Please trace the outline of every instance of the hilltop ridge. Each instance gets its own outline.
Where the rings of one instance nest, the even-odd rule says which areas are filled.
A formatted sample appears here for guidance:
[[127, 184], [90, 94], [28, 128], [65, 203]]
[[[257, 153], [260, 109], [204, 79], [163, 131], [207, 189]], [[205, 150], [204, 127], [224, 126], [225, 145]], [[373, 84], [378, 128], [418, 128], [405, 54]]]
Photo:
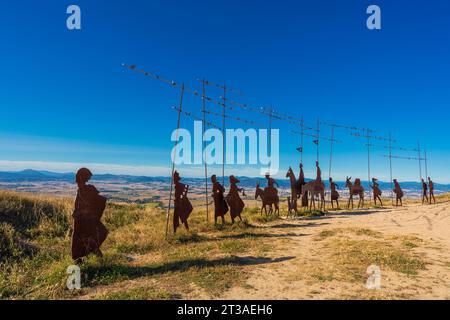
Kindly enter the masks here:
[[[29, 169], [19, 171], [0, 171], [0, 182], [45, 182], [52, 181], [69, 182], [71, 183], [75, 181], [75, 173], [70, 172], [62, 173]], [[120, 181], [126, 183], [152, 183], [154, 182], [170, 184], [170, 177], [156, 176], [141, 176], [118, 174], [110, 174], [94, 174], [93, 181]], [[255, 177], [239, 176], [240, 184], [247, 188], [254, 188], [257, 182], [265, 182], [264, 177]], [[417, 191], [421, 191], [421, 184], [418, 182], [401, 182], [402, 188], [410, 190]], [[185, 183], [196, 186], [204, 184], [204, 178], [188, 178], [183, 178]], [[443, 184], [435, 183], [435, 187], [436, 191], [441, 193], [450, 192], [450, 184]], [[278, 178], [277, 181], [281, 188], [286, 188], [291, 186], [287, 179]], [[382, 190], [390, 190], [391, 186], [390, 182], [378, 181]], [[345, 189], [345, 181], [334, 181], [340, 186], [341, 190]], [[363, 180], [362, 182], [367, 188], [368, 182]], [[327, 185], [328, 181], [323, 181]], [[227, 180], [224, 185], [228, 185]], [[312, 179], [305, 179], [309, 181]]]

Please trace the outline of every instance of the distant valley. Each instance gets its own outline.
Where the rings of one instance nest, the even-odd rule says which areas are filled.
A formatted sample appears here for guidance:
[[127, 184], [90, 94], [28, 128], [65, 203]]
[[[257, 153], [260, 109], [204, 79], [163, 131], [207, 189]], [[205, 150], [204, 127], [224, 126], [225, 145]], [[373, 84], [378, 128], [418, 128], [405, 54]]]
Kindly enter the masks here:
[[[106, 174], [98, 174], [93, 177], [92, 181], [102, 193], [106, 195], [111, 199], [116, 201], [146, 203], [159, 201], [163, 203], [167, 202], [167, 198], [170, 185], [170, 177], [156, 177]], [[58, 173], [47, 171], [29, 170], [13, 172], [0, 172], [0, 188], [28, 192], [58, 195], [72, 197], [76, 195], [75, 173]], [[183, 182], [190, 185], [190, 194], [193, 199], [199, 198], [204, 191], [204, 184], [205, 180], [201, 178], [184, 178]], [[250, 200], [254, 195], [255, 183], [260, 182], [262, 186], [266, 185], [264, 177], [259, 178], [247, 177], [239, 177], [241, 186], [246, 190], [247, 196]], [[408, 197], [419, 197], [421, 190], [421, 184], [417, 182], [402, 182], [401, 184]], [[290, 185], [288, 179], [277, 179], [279, 186], [281, 196], [287, 196], [290, 191]], [[444, 184], [435, 184], [436, 194], [450, 192], [450, 185]], [[386, 196], [391, 191], [391, 186], [389, 182], [380, 182], [380, 186]], [[336, 181], [344, 198], [346, 194], [345, 182], [341, 181]], [[368, 191], [367, 181], [363, 181], [364, 185]], [[229, 186], [226, 178], [225, 187]]]

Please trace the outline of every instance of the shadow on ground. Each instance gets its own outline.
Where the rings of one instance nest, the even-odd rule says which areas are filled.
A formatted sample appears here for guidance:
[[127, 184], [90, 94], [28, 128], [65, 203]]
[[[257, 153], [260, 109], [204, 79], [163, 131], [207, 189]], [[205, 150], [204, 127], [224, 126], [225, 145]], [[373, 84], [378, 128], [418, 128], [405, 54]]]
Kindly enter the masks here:
[[297, 237], [306, 236], [306, 234], [288, 233], [277, 234], [267, 233], [253, 233], [247, 232], [249, 233], [245, 233], [230, 235], [224, 235], [217, 238], [220, 239], [235, 239], [256, 238], [280, 238], [293, 237]]
[[324, 222], [322, 223], [316, 223], [298, 224], [286, 223], [278, 224], [270, 226], [270, 228], [281, 228], [279, 229], [288, 228], [302, 228], [317, 227], [327, 225], [331, 224], [330, 223]]
[[334, 216], [352, 216], [367, 215], [371, 214], [378, 213], [382, 210], [387, 210], [389, 209], [385, 209], [379, 208], [381, 209], [373, 210], [335, 210], [324, 212], [323, 215], [319, 216], [305, 217], [299, 216], [291, 218], [292, 219], [297, 221], [320, 220], [328, 219]]
[[83, 273], [87, 275], [87, 280], [85, 285], [92, 286], [99, 284], [104, 284], [109, 282], [121, 280], [129, 280], [144, 277], [164, 274], [171, 272], [184, 272], [193, 269], [212, 268], [220, 266], [226, 266], [230, 265], [239, 266], [247, 266], [256, 265], [278, 263], [296, 258], [291, 256], [276, 258], [246, 256], [242, 257], [232, 256], [228, 257], [209, 260], [204, 258], [196, 259], [190, 259], [146, 266], [131, 266], [119, 264], [115, 264], [103, 266], [88, 266], [83, 268]]
[[335, 211], [329, 212], [325, 215], [328, 216], [353, 216], [368, 215], [381, 212], [379, 211], [381, 210], [364, 210], [358, 211], [345, 210], [341, 211]]

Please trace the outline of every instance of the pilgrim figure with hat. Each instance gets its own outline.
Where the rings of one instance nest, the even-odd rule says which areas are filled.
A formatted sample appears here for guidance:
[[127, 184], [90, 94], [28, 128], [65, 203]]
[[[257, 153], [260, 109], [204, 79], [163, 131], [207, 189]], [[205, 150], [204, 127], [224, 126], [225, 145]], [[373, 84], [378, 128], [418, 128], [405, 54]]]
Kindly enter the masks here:
[[427, 184], [423, 178], [421, 179], [422, 183], [422, 204], [424, 204], [426, 199], [426, 202], [429, 203], [428, 194], [428, 188]]
[[175, 233], [180, 224], [180, 220], [184, 224], [185, 228], [189, 231], [188, 220], [187, 222], [189, 216], [193, 210], [193, 207], [189, 200], [187, 196], [189, 188], [189, 186], [184, 184], [180, 182], [181, 178], [178, 172], [174, 171], [173, 179], [175, 186], [175, 191], [174, 212], [173, 223], [174, 233]]
[[227, 213], [229, 209], [224, 197], [225, 188], [217, 181], [217, 179], [216, 175], [212, 175], [211, 177], [211, 181], [213, 184], [212, 193], [213, 191], [212, 196], [214, 201], [215, 211], [215, 224], [217, 224], [217, 221], [218, 217], [221, 217], [223, 225], [225, 222], [224, 217], [226, 213]]
[[100, 257], [104, 256], [100, 249], [108, 234], [108, 230], [100, 221], [106, 206], [106, 198], [100, 195], [98, 190], [92, 185], [86, 184], [92, 176], [91, 170], [84, 168], [80, 168], [76, 175], [76, 181], [78, 188], [73, 215], [73, 231], [71, 249], [72, 259], [78, 264], [82, 263], [82, 258], [92, 253]]
[[376, 204], [378, 199], [382, 207], [383, 205], [381, 198], [382, 192], [377, 181], [379, 181], [375, 178], [372, 178], [372, 183], [371, 187], [373, 190], [373, 195], [375, 206]]
[[268, 200], [270, 200], [274, 201], [278, 199], [278, 191], [275, 185], [278, 187], [278, 183], [272, 178], [271, 178], [269, 173], [266, 173], [265, 177], [267, 180], [267, 186], [264, 191], [267, 196]]
[[339, 209], [339, 204], [338, 200], [340, 196], [337, 190], [338, 189], [339, 189], [338, 185], [334, 182], [332, 178], [330, 176], [329, 180], [331, 192], [331, 203], [333, 210], [334, 208], [334, 201], [335, 201], [337, 205], [337, 209]]
[[242, 222], [241, 214], [245, 206], [244, 202], [243, 201], [240, 197], [239, 192], [242, 192], [242, 195], [245, 196], [245, 192], [243, 188], [240, 188], [236, 185], [240, 182], [235, 176], [231, 175], [229, 178], [230, 184], [230, 188], [229, 192], [226, 197], [226, 202], [227, 202], [230, 209], [230, 213], [233, 225], [236, 217], [238, 217]]
[[436, 202], [434, 195], [434, 186], [433, 182], [430, 177], [428, 177], [429, 187], [429, 201], [431, 205], [431, 203], [432, 199], [435, 204]]
[[401, 206], [402, 206], [402, 198], [404, 195], [404, 193], [400, 186], [400, 185], [396, 179], [393, 180], [394, 184], [394, 190], [393, 190], [396, 195], [396, 204], [398, 207], [399, 201]]

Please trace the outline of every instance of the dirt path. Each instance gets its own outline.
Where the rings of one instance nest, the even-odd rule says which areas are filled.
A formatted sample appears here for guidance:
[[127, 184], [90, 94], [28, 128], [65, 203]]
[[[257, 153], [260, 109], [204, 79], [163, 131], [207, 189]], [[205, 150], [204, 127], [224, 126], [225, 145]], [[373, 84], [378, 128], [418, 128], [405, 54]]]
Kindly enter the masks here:
[[[246, 299], [253, 300], [278, 299], [450, 299], [450, 202], [426, 206], [412, 204], [397, 208], [371, 209], [350, 212], [345, 210], [333, 212], [321, 217], [313, 218], [297, 218], [283, 219], [259, 225], [258, 231], [265, 235], [258, 238], [271, 249], [261, 253], [243, 253], [242, 259], [258, 259], [271, 262], [253, 263], [239, 267], [246, 275], [241, 283], [235, 284], [219, 296], [212, 296], [199, 286], [192, 284], [188, 287], [179, 284], [179, 279], [184, 277], [166, 275], [162, 278], [146, 277], [123, 281], [89, 289], [84, 295], [77, 297], [83, 299], [100, 298], [104, 295], [143, 287], [150, 288], [158, 288], [162, 286], [170, 292], [177, 292], [173, 299]], [[381, 288], [377, 290], [370, 290], [366, 288], [367, 268], [371, 265], [379, 266], [381, 274]], [[144, 266], [161, 258], [152, 253], [141, 256], [131, 264], [138, 266]]]
[[[342, 211], [313, 219], [291, 219], [275, 222], [266, 228], [266, 232], [293, 235], [272, 241], [273, 250], [267, 255], [272, 258], [293, 257], [279, 263], [255, 267], [246, 283], [231, 289], [222, 297], [226, 299], [300, 299], [385, 298], [402, 299], [406, 298], [423, 299], [450, 299], [450, 206], [448, 202], [430, 206], [410, 205], [398, 208], [380, 209], [371, 209], [357, 213]], [[419, 258], [425, 262], [425, 268], [413, 275], [381, 267], [381, 290], [367, 290], [365, 281], [369, 275], [365, 274], [354, 275], [353, 265], [346, 265], [338, 250], [342, 249], [344, 253], [352, 252], [343, 247], [336, 249], [333, 244], [353, 244], [352, 240], [369, 245], [359, 249], [370, 256], [374, 250], [378, 252], [382, 246], [386, 246], [386, 253], [388, 257], [392, 248], [401, 247], [401, 252]], [[403, 267], [400, 262], [387, 260], [399, 269]], [[346, 277], [342, 270], [351, 272], [353, 277]], [[336, 235], [321, 241], [322, 235]], [[409, 260], [404, 263], [408, 268]]]

